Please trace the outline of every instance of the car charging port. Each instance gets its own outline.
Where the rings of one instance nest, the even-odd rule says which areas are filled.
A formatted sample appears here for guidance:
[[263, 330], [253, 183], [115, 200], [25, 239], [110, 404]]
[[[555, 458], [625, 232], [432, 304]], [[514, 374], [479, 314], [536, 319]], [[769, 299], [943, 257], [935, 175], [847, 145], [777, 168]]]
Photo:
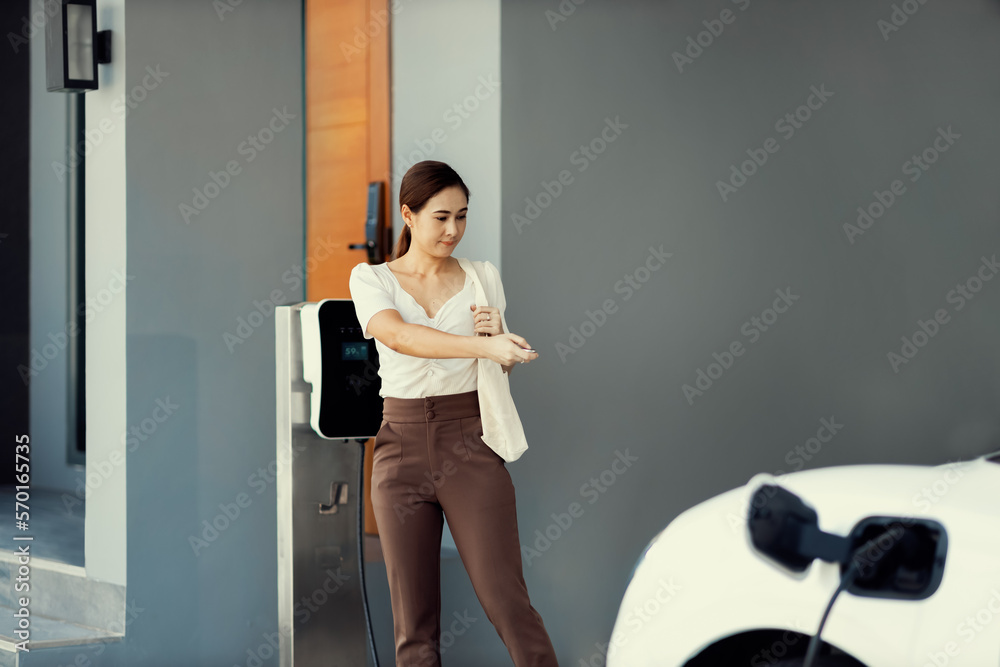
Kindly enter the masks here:
[[[934, 520], [897, 517], [869, 517], [859, 522], [848, 537], [853, 560], [859, 572], [845, 590], [856, 596], [916, 600], [925, 599], [936, 591], [942, 581], [947, 550], [947, 535], [943, 526]], [[841, 564], [841, 575], [845, 572], [850, 561]]]

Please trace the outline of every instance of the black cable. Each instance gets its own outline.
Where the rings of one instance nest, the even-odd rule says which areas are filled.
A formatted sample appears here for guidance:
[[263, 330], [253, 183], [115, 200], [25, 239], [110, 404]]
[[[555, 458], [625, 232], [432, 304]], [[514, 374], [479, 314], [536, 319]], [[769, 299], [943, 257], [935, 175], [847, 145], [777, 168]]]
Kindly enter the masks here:
[[[849, 586], [860, 572], [858, 565], [858, 559], [860, 554], [876, 544], [877, 540], [884, 536], [885, 532], [877, 537], [869, 540], [852, 552], [849, 565], [841, 578], [840, 584], [833, 594], [824, 612], [817, 632], [810, 640], [802, 667], [811, 667], [821, 644], [820, 637], [833, 605], [840, 593]], [[876, 560], [880, 559], [892, 549], [883, 552]]]
[[379, 667], [379, 660], [373, 637], [371, 617], [367, 592], [365, 572], [364, 543], [365, 538], [363, 520], [363, 499], [365, 495], [365, 483], [366, 477], [364, 467], [365, 444], [367, 439], [358, 439], [354, 440], [360, 445], [359, 457], [357, 495], [358, 501], [357, 523], [356, 527], [358, 536], [358, 569], [361, 595], [365, 624], [367, 647], [373, 657], [375, 667]]
[[810, 640], [804, 662], [802, 667], [811, 667], [821, 643], [820, 638], [828, 616], [836, 599], [843, 590], [853, 581], [855, 574], [858, 571], [853, 558], [851, 564], [842, 577], [840, 584], [834, 593], [829, 602], [823, 615], [818, 631]]

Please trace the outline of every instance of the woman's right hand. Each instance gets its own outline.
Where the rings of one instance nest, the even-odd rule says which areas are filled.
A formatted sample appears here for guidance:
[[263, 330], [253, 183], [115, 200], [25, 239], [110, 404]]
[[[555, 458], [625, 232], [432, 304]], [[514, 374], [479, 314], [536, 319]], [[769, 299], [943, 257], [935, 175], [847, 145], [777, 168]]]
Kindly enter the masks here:
[[528, 362], [535, 359], [539, 356], [537, 352], [527, 352], [531, 347], [523, 337], [512, 333], [504, 333], [490, 336], [484, 336], [482, 340], [483, 348], [483, 357], [490, 359], [504, 366], [509, 366], [517, 363]]

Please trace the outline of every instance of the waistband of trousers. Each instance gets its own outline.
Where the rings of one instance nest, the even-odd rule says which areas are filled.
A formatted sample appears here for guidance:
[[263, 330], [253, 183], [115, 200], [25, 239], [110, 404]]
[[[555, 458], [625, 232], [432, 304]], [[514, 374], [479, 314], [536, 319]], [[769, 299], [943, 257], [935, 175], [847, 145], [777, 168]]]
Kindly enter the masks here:
[[383, 420], [396, 423], [438, 421], [478, 416], [480, 412], [478, 389], [467, 392], [414, 398], [383, 397]]

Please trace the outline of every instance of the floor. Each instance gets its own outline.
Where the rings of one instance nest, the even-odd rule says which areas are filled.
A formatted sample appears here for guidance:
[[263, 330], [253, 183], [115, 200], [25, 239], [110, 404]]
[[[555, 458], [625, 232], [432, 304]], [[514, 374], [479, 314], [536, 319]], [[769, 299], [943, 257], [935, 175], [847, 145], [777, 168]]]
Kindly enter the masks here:
[[[28, 514], [28, 530], [16, 530], [15, 511], [19, 513], [26, 510], [22, 505], [15, 508], [16, 494], [14, 485], [0, 485], [0, 507], [11, 508], [3, 513], [4, 535], [33, 535], [31, 550], [33, 557], [50, 559], [77, 566], [84, 567], [84, 535], [85, 501], [71, 493], [32, 488], [26, 502]], [[17, 544], [12, 539], [9, 544]]]

